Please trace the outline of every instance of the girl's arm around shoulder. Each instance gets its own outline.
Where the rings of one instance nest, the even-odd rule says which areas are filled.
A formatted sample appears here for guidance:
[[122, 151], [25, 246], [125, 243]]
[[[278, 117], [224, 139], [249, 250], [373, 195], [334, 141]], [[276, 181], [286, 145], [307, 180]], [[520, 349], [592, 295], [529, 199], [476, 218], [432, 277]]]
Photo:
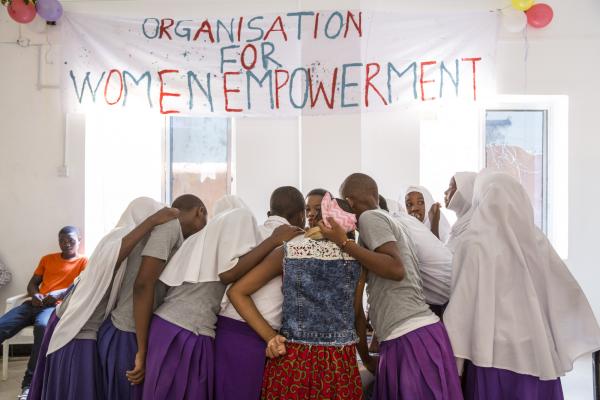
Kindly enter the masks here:
[[369, 232], [361, 229], [360, 234], [372, 239], [366, 243], [374, 251], [360, 246], [353, 241], [347, 239], [346, 233], [342, 227], [332, 218], [328, 219], [332, 228], [328, 228], [322, 221], [319, 224], [323, 234], [326, 238], [336, 243], [344, 251], [357, 260], [366, 268], [376, 274], [386, 279], [400, 281], [404, 279], [405, 270], [397, 244], [396, 240], [388, 225], [385, 221], [381, 221], [373, 220], [378, 224], [372, 228], [376, 231], [381, 231], [380, 234]]
[[236, 281], [257, 265], [272, 251], [285, 242], [290, 240], [304, 232], [301, 228], [289, 225], [283, 225], [276, 228], [271, 235], [252, 250], [240, 258], [236, 265], [228, 271], [219, 274], [220, 281], [227, 285]]
[[163, 208], [147, 218], [140, 224], [136, 227], [122, 239], [121, 246], [115, 268], [118, 269], [125, 258], [127, 258], [133, 249], [142, 239], [145, 235], [152, 231], [155, 226], [161, 225], [175, 218], [179, 215], [179, 210], [173, 208], [165, 207]]

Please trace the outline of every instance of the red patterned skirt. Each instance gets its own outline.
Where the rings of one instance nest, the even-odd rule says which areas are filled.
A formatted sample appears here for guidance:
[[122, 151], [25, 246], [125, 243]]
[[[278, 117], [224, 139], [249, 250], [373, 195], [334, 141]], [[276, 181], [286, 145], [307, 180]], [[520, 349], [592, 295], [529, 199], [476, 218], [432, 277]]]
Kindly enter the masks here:
[[266, 366], [263, 381], [261, 399], [273, 400], [288, 399], [305, 399], [358, 400], [362, 399], [362, 386], [357, 364], [355, 345], [341, 347], [308, 345], [293, 343], [286, 343], [287, 355], [273, 359], [269, 359]]

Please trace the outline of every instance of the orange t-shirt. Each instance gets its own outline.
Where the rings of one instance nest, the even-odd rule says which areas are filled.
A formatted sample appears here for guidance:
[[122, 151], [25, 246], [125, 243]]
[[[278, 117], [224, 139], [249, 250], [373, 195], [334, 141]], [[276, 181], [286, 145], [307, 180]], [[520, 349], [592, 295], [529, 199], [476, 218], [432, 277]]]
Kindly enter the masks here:
[[62, 258], [60, 253], [53, 253], [42, 257], [37, 268], [34, 272], [34, 275], [42, 276], [42, 282], [40, 286], [40, 293], [45, 295], [55, 290], [68, 288], [79, 274], [83, 271], [87, 263], [87, 258], [83, 256], [75, 257], [68, 260]]

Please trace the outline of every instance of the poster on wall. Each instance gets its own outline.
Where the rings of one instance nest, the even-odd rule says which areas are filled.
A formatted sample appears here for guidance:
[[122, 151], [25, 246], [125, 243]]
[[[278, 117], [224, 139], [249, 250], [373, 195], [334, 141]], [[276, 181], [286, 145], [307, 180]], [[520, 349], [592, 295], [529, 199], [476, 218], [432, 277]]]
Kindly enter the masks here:
[[167, 114], [218, 116], [291, 116], [391, 110], [420, 103], [454, 101], [475, 102], [495, 89], [494, 57], [496, 45], [497, 15], [489, 12], [428, 15], [409, 15], [358, 10], [340, 10], [324, 11], [310, 10], [278, 14], [179, 19], [149, 16], [137, 19], [66, 13], [62, 21], [63, 60], [61, 73], [62, 99], [67, 110], [82, 112], [89, 110], [126, 110]]

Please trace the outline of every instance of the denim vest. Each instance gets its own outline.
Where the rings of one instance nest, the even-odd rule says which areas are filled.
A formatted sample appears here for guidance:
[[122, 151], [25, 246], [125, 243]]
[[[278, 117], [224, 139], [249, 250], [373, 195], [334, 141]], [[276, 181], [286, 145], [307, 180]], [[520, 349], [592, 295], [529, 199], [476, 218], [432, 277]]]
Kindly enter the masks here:
[[285, 247], [285, 256], [283, 268], [283, 319], [281, 333], [291, 342], [314, 345], [341, 346], [355, 343], [359, 340], [355, 330], [354, 305], [354, 295], [361, 271], [360, 263], [340, 250], [332, 241], [304, 239], [287, 243]]

